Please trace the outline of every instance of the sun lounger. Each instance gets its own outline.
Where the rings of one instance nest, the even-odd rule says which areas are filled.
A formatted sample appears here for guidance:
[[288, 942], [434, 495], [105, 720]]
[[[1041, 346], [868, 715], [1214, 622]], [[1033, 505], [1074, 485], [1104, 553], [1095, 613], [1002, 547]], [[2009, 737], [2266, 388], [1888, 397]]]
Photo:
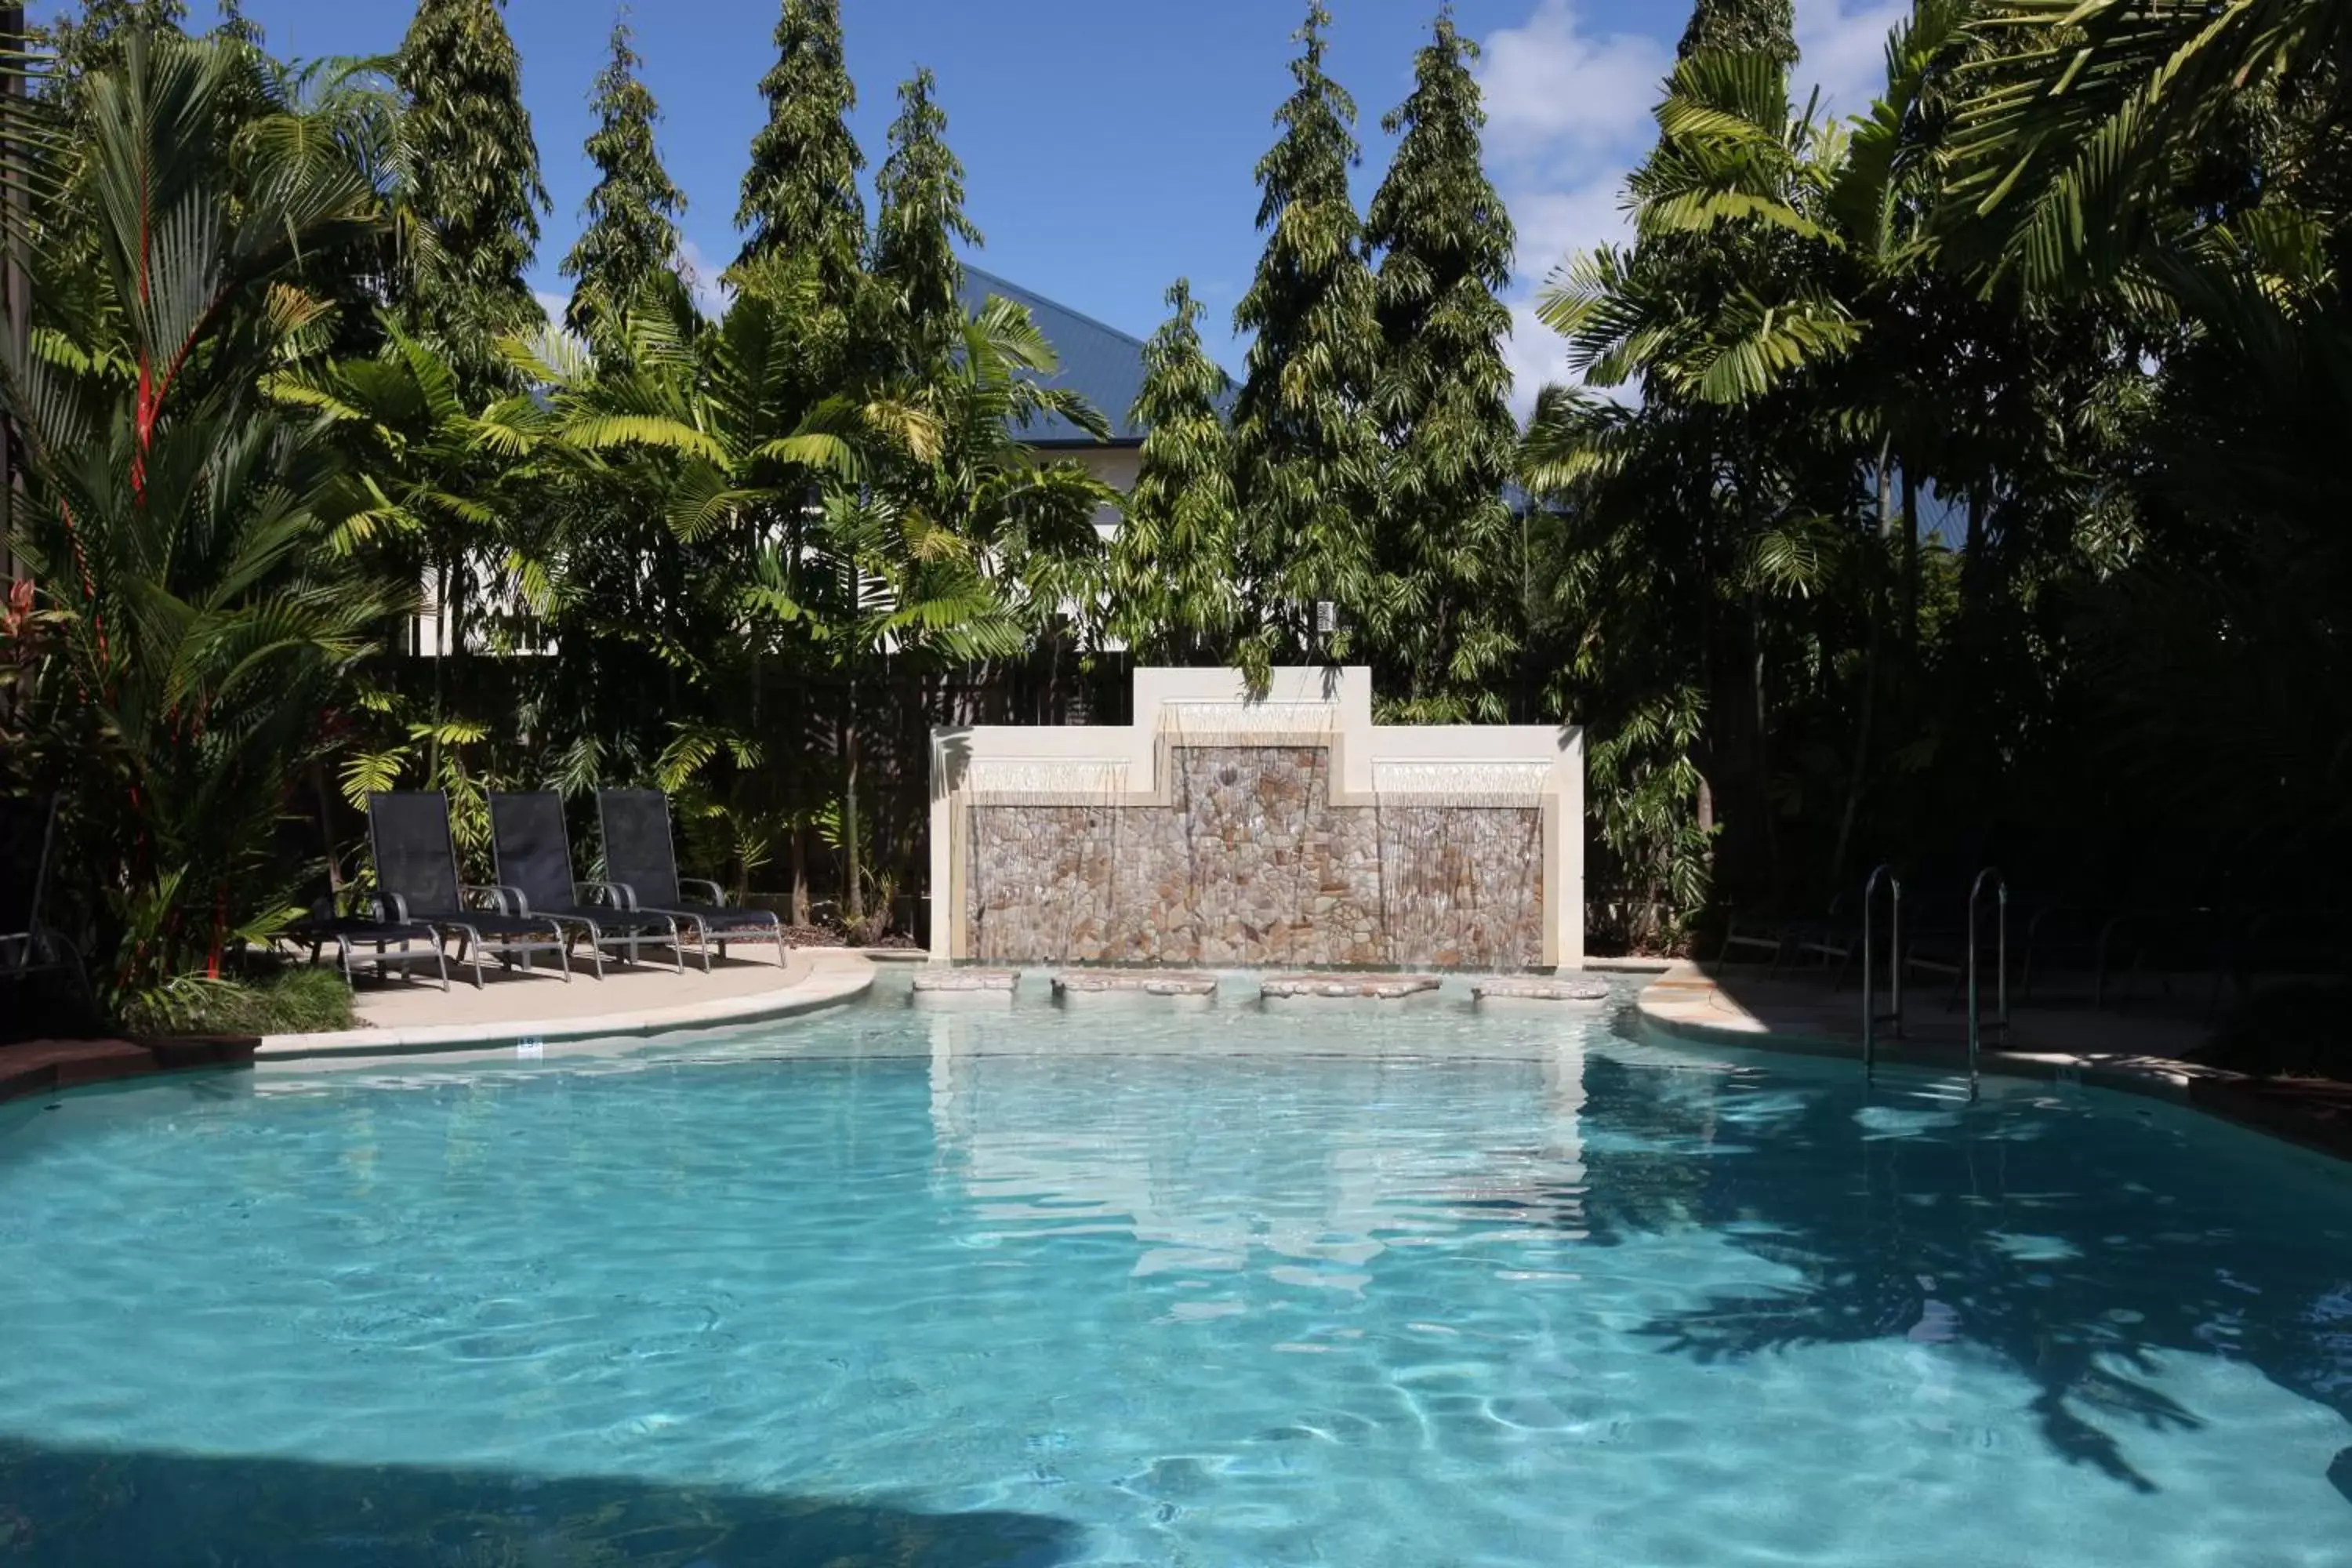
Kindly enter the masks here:
[[[606, 878], [627, 899], [627, 908], [638, 913], [668, 915], [691, 927], [704, 969], [709, 971], [710, 950], [715, 943], [723, 958], [730, 941], [773, 942], [780, 964], [786, 961], [786, 945], [782, 922], [773, 912], [725, 907], [723, 890], [714, 882], [678, 877], [667, 797], [651, 790], [600, 790], [599, 811], [604, 843]], [[686, 887], [708, 891], [708, 901], [688, 902], [682, 894]]]
[[[498, 886], [495, 890], [507, 915], [553, 921], [585, 938], [587, 952], [602, 979], [606, 948], [621, 950], [635, 963], [641, 944], [650, 940], [670, 945], [678, 973], [684, 972], [678, 918], [666, 911], [627, 909], [618, 889], [609, 883], [575, 881], [562, 797], [554, 792], [492, 793], [488, 797]], [[604, 900], [600, 904], [582, 901], [582, 893]]]
[[420, 922], [459, 941], [458, 962], [471, 963], [477, 987], [484, 984], [483, 956], [489, 953], [529, 971], [533, 953], [552, 952], [567, 983], [569, 936], [552, 919], [507, 914], [494, 908], [468, 907], [466, 899], [494, 900], [494, 889], [465, 887], [459, 879], [446, 795], [439, 793], [394, 792], [369, 795], [370, 827], [383, 918], [395, 923]]

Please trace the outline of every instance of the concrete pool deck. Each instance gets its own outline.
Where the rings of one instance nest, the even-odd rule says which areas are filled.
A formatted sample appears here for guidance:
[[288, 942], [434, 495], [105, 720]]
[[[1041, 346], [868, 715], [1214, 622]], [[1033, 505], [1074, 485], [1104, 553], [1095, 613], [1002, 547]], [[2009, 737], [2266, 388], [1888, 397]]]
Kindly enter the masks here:
[[454, 1050], [720, 1027], [794, 1016], [855, 999], [871, 987], [877, 971], [877, 961], [864, 952], [844, 949], [793, 949], [782, 965], [764, 958], [713, 960], [709, 974], [691, 963], [682, 975], [667, 965], [612, 966], [604, 980], [577, 973], [569, 983], [543, 966], [530, 973], [494, 969], [481, 989], [454, 978], [447, 993], [428, 981], [391, 982], [361, 989], [354, 1003], [363, 1027], [328, 1034], [274, 1036], [261, 1039], [256, 1053], [258, 1059]]
[[[1979, 1065], [1985, 1074], [2044, 1080], [2067, 1079], [2104, 1089], [2176, 1100], [2340, 1158], [2352, 1159], [2352, 1086], [2309, 1079], [2258, 1079], [2188, 1059], [2212, 1037], [2206, 1020], [2179, 1012], [2104, 1012], [2085, 1007], [2013, 1005], [2007, 1037], [1989, 1030], [1982, 1042]], [[1741, 966], [1685, 963], [1677, 963], [1640, 991], [1634, 1005], [1643, 1026], [1663, 1036], [1695, 1043], [1852, 1059], [1859, 1069], [1862, 1003], [1857, 990], [1833, 991], [1826, 983], [1770, 978]], [[1879, 1058], [1892, 1065], [1944, 1069], [1966, 1068], [1965, 1012], [1948, 1006], [1939, 986], [1909, 1001], [1903, 1038], [1879, 1037]]]

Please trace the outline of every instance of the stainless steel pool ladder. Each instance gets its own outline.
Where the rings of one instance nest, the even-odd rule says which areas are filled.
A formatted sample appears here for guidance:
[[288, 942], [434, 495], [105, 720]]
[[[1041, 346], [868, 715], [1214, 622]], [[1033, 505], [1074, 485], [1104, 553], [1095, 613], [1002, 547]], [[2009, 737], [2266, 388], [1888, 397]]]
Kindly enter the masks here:
[[[1891, 865], [1880, 865], [1867, 879], [1863, 900], [1862, 963], [1863, 1054], [1866, 1079], [1874, 1078], [1877, 1031], [1880, 1025], [1891, 1025], [1893, 1037], [1899, 1039], [1903, 1034], [1902, 891], [1900, 879]], [[1874, 984], [1874, 946], [1879, 895], [1883, 887], [1889, 892], [1889, 944], [1887, 967], [1891, 995], [1891, 1011], [1882, 1015], [1877, 1010]]]
[[1970, 1100], [1975, 1100], [1979, 1095], [1981, 1039], [1984, 1026], [1980, 993], [1979, 943], [1982, 900], [1990, 888], [1997, 899], [1997, 932], [1996, 979], [1998, 1015], [1994, 1025], [2006, 1045], [2011, 1020], [2007, 975], [2009, 889], [2003, 874], [1995, 867], [1982, 869], [1972, 887], [1969, 901], [1966, 964], [1968, 1021], [1967, 1040]]

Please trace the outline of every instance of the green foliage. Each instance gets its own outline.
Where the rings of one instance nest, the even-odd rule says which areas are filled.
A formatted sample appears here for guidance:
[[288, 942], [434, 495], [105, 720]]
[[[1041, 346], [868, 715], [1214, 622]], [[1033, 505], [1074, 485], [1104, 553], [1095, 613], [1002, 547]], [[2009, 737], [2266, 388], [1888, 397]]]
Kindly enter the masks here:
[[288, 783], [325, 749], [324, 721], [397, 597], [326, 544], [341, 525], [340, 472], [331, 451], [261, 398], [261, 373], [298, 349], [321, 308], [298, 286], [301, 259], [380, 226], [375, 192], [349, 165], [311, 158], [299, 124], [267, 123], [235, 165], [217, 157], [219, 115], [246, 63], [236, 46], [132, 35], [119, 66], [82, 83], [93, 230], [35, 253], [37, 270], [95, 258], [95, 275], [51, 298], [81, 310], [53, 318], [30, 347], [12, 346], [0, 384], [25, 448], [28, 501], [15, 542], [34, 571], [58, 678], [42, 683], [32, 720], [69, 796], [67, 886], [106, 900], [83, 912], [113, 958], [101, 977], [108, 996], [125, 998], [199, 967], [215, 974], [230, 944], [262, 938], [286, 912], [271, 884], [276, 819]]
[[1324, 70], [1329, 13], [1312, 0], [1291, 70], [1297, 88], [1275, 116], [1281, 137], [1256, 166], [1261, 200], [1257, 222], [1269, 239], [1234, 321], [1255, 336], [1234, 414], [1234, 458], [1240, 524], [1237, 552], [1244, 605], [1240, 657], [1255, 671], [1278, 661], [1338, 662], [1358, 655], [1355, 622], [1374, 591], [1370, 520], [1377, 511], [1382, 464], [1379, 428], [1370, 411], [1381, 343], [1377, 289], [1349, 185], [1349, 169], [1358, 158], [1353, 100]]
[[1230, 442], [1220, 405], [1230, 390], [1229, 377], [1206, 356], [1198, 330], [1202, 310], [1186, 280], [1179, 279], [1165, 296], [1172, 313], [1144, 350], [1145, 379], [1129, 418], [1146, 430], [1137, 479], [1110, 552], [1109, 630], [1148, 663], [1183, 664], [1223, 662], [1238, 616], [1235, 508]]
[[738, 267], [783, 249], [816, 258], [819, 279], [837, 304], [851, 283], [866, 244], [865, 207], [856, 179], [866, 161], [846, 124], [857, 97], [845, 63], [838, 0], [783, 0], [774, 37], [778, 60], [759, 84], [768, 116], [752, 144], [751, 165], [744, 177], [736, 224], [747, 236]]
[[[481, 857], [490, 788], [655, 782], [671, 790], [694, 867], [736, 882], [787, 867], [805, 920], [811, 853], [837, 855], [843, 923], [874, 935], [920, 855], [922, 758], [932, 721], [1056, 716], [1113, 638], [1154, 661], [1364, 660], [1392, 718], [1579, 722], [1590, 732], [1598, 904], [1634, 914], [1626, 940], [1675, 946], [1713, 899], [1816, 910], [1876, 858], [2007, 863], [2018, 879], [2200, 900], [2342, 860], [2352, 834], [2342, 431], [2352, 419], [2352, 175], [2343, 0], [1920, 0], [1889, 42], [1885, 93], [1845, 123], [1792, 101], [1786, 0], [1700, 5], [1657, 109], [1658, 142], [1626, 182], [1631, 240], [1565, 264], [1540, 300], [1589, 387], [1546, 389], [1522, 437], [1506, 413], [1511, 225], [1483, 171], [1474, 50], [1443, 9], [1390, 127], [1397, 156], [1361, 222], [1350, 202], [1354, 106], [1325, 71], [1328, 13], [1312, 5], [1259, 184], [1265, 252], [1235, 320], [1255, 340], [1230, 426], [1187, 287], [1146, 352], [1141, 477], [1108, 551], [1095, 526], [1117, 498], [1023, 438], [1046, 417], [1102, 434], [1025, 311], [961, 305], [957, 247], [979, 243], [929, 74], [906, 84], [867, 236], [835, 0], [784, 0], [724, 317], [706, 320], [673, 268], [678, 206], [625, 28], [599, 82], [589, 230], [566, 263], [588, 348], [541, 321], [521, 284], [542, 204], [498, 0], [425, 0], [390, 91], [361, 63], [284, 68], [232, 7], [206, 42], [184, 41], [177, 6], [98, 0], [55, 27], [59, 58], [32, 99], [0, 101], [10, 171], [32, 194], [36, 330], [5, 366], [26, 477], [11, 521], [37, 580], [0, 609], [0, 763], [10, 789], [66, 788], [68, 913], [117, 1011], [162, 1022], [227, 1017], [248, 1002], [213, 983], [287, 917], [298, 868], [276, 840], [295, 802], [400, 784], [446, 790], [469, 863]], [[444, 656], [406, 647], [417, 585], [436, 601]], [[1513, 463], [1532, 504], [1504, 504]]]
[[1628, 714], [1590, 753], [1590, 783], [1595, 800], [1594, 818], [1602, 841], [1622, 867], [1638, 869], [1643, 878], [1632, 889], [1641, 914], [1625, 935], [1650, 951], [1674, 951], [1686, 939], [1693, 918], [1706, 907], [1712, 889], [1711, 831], [1698, 821], [1703, 782], [1692, 758], [1703, 734], [1704, 699], [1687, 686], [1664, 694]]
[[119, 1024], [128, 1033], [137, 1037], [247, 1037], [335, 1032], [357, 1026], [350, 992], [339, 973], [328, 968], [289, 968], [256, 979], [181, 977], [127, 999], [119, 1012]]
[[[2312, 174], [2341, 183], [2347, 80], [2343, 63], [2352, 56], [2352, 6], [2342, 0], [1987, 0], [1967, 18], [1965, 100], [1958, 106], [1947, 179], [1946, 226], [1958, 247], [2040, 290], [2113, 274], [2196, 220], [2196, 205], [2179, 201], [2184, 188], [2210, 187], [2218, 164], [2256, 165], [2308, 190]], [[2245, 143], [2269, 118], [2268, 149]]]
[[608, 328], [656, 275], [676, 267], [680, 241], [677, 222], [687, 203], [661, 163], [654, 135], [660, 110], [638, 74], [644, 62], [635, 51], [625, 16], [614, 25], [609, 62], [597, 79], [592, 102], [599, 121], [584, 149], [599, 177], [583, 209], [588, 223], [562, 267], [562, 275], [575, 280], [576, 288], [565, 324], [608, 353], [619, 351], [619, 340]]
[[1793, 0], [1696, 0], [1676, 50], [1681, 59], [1702, 54], [1747, 54], [1763, 57], [1783, 70], [1799, 58], [1794, 36]]
[[53, 57], [55, 64], [49, 85], [70, 102], [84, 79], [92, 73], [120, 68], [130, 32], [142, 28], [167, 34], [181, 33], [187, 17], [186, 0], [83, 0], [78, 10], [63, 11], [36, 33], [35, 42]]
[[399, 54], [395, 79], [408, 103], [402, 123], [403, 206], [412, 222], [403, 235], [409, 252], [397, 291], [397, 312], [407, 331], [447, 354], [471, 403], [510, 386], [510, 376], [495, 346], [501, 336], [526, 330], [543, 315], [525, 279], [540, 237], [540, 215], [549, 207], [530, 123], [520, 96], [520, 60], [503, 22], [504, 0], [420, 0]]
[[1377, 287], [1382, 356], [1374, 405], [1389, 453], [1374, 547], [1377, 585], [1365, 611], [1381, 691], [1404, 721], [1451, 722], [1504, 719], [1521, 612], [1518, 527], [1502, 492], [1513, 471], [1518, 432], [1507, 405], [1512, 376], [1503, 351], [1511, 322], [1498, 294], [1510, 279], [1517, 239], [1507, 213], [1484, 172], [1480, 134], [1486, 118], [1470, 68], [1477, 52], [1445, 13], [1416, 58], [1415, 91], [1383, 124], [1400, 141], [1392, 165], [1368, 211], [1367, 240], [1381, 256]]
[[926, 68], [899, 88], [900, 115], [889, 130], [890, 153], [876, 178], [878, 209], [873, 238], [870, 273], [885, 290], [897, 329], [913, 364], [922, 366], [945, 351], [964, 324], [961, 296], [963, 274], [954, 246], [980, 247], [984, 239], [963, 210], [963, 168], [946, 143], [947, 120], [934, 100], [935, 79]]

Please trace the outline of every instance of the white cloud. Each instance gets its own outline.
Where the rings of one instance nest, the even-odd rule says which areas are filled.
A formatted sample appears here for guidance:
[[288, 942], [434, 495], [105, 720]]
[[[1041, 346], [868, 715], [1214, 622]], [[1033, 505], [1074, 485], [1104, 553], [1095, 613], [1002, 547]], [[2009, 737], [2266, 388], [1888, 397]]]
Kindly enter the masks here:
[[1801, 108], [1802, 90], [1815, 83], [1821, 88], [1824, 110], [1843, 117], [1864, 112], [1885, 83], [1885, 47], [1888, 35], [1913, 9], [1908, 0], [1798, 0], [1796, 19], [1801, 62], [1795, 76]]
[[1540, 281], [1570, 256], [1605, 242], [1620, 242], [1630, 237], [1631, 226], [1622, 195], [1623, 169], [1612, 163], [1589, 183], [1561, 190], [1514, 194], [1509, 204], [1518, 238], [1517, 268], [1527, 282]]
[[534, 290], [534, 298], [551, 323], [560, 325], [563, 321], [571, 301], [571, 295], [544, 290]]
[[1480, 79], [1489, 116], [1489, 145], [1506, 160], [1555, 165], [1564, 158], [1613, 153], [1633, 127], [1645, 126], [1660, 83], [1671, 65], [1671, 48], [1663, 39], [1638, 34], [1596, 35], [1586, 31], [1575, 0], [1542, 0], [1526, 26], [1498, 30], [1486, 38]]
[[732, 292], [721, 280], [723, 266], [713, 263], [692, 237], [681, 237], [678, 257], [680, 270], [698, 310], [706, 316], [715, 318], [723, 314]]
[[1544, 279], [1570, 256], [1627, 235], [1622, 192], [1625, 173], [1641, 158], [1655, 135], [1651, 112], [1672, 62], [1671, 40], [1641, 35], [1595, 33], [1588, 29], [1576, 0], [1541, 0], [1526, 25], [1488, 35], [1479, 74], [1489, 116], [1488, 143], [1490, 169], [1518, 230], [1517, 274], [1512, 293], [1513, 336], [1507, 353], [1515, 375], [1514, 407], [1524, 416], [1543, 384], [1570, 379], [1565, 343], [1535, 318], [1533, 300]]
[[[1490, 171], [1518, 227], [1517, 275], [1512, 290], [1513, 336], [1507, 353], [1515, 376], [1514, 406], [1524, 416], [1544, 383], [1571, 379], [1564, 342], [1535, 319], [1532, 300], [1544, 279], [1570, 256], [1629, 237], [1622, 196], [1624, 176], [1647, 153], [1656, 135], [1652, 113], [1671, 65], [1683, 5], [1659, 6], [1674, 14], [1658, 37], [1594, 31], [1578, 0], [1538, 0], [1527, 23], [1488, 35], [1479, 77], [1489, 117], [1487, 143]], [[1911, 10], [1909, 0], [1797, 0], [1797, 26], [1802, 59], [1795, 76], [1800, 95], [1818, 82], [1825, 111], [1844, 116], [1863, 111], [1883, 86], [1885, 38]]]

